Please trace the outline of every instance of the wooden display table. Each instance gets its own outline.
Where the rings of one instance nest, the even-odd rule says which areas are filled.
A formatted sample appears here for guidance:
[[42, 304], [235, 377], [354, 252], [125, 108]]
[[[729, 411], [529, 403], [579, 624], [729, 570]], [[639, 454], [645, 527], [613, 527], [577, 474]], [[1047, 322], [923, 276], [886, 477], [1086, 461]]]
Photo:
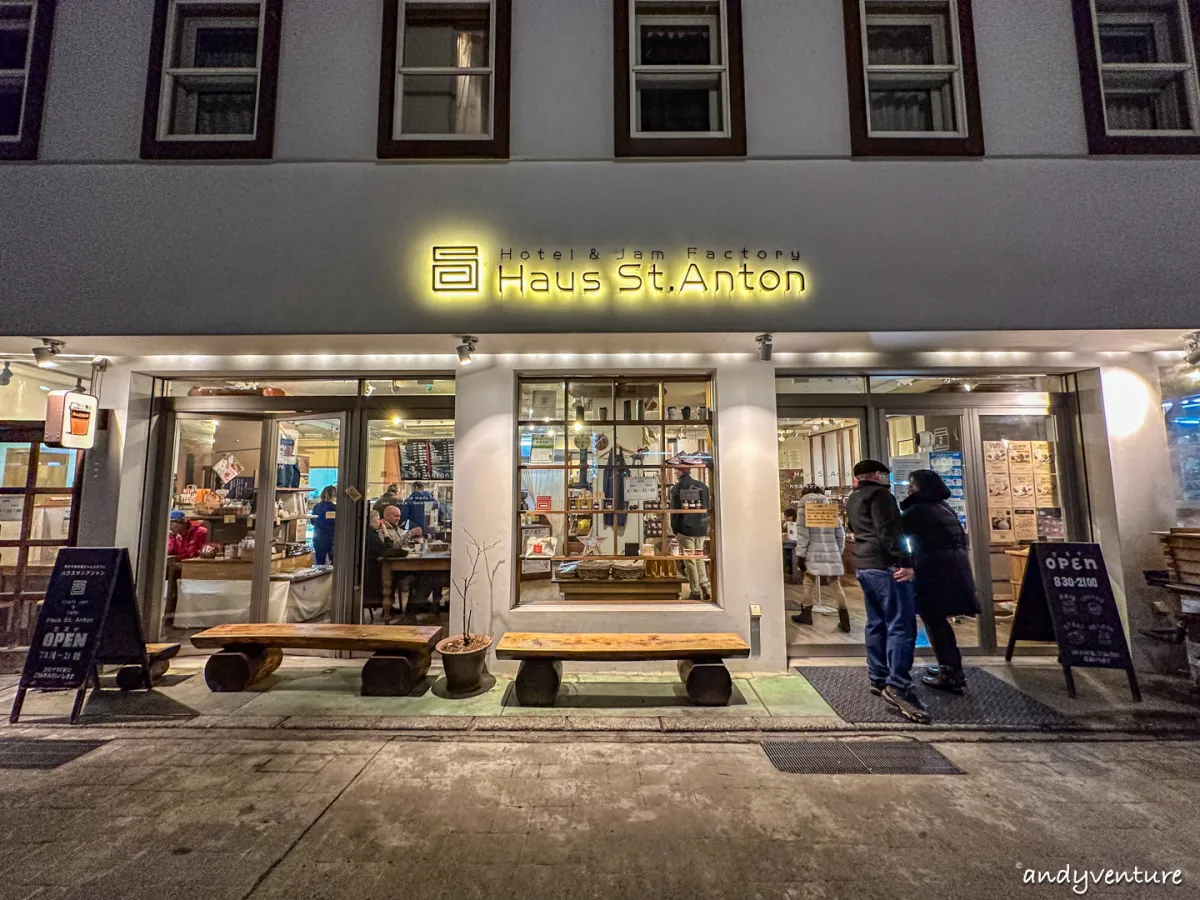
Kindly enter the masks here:
[[[384, 557], [378, 561], [381, 569], [383, 616], [385, 621], [391, 616], [394, 573], [429, 572], [451, 572], [451, 553], [447, 551], [440, 553], [430, 553], [422, 555], [415, 555]], [[407, 600], [401, 596], [401, 613], [407, 612]]]
[[644, 661], [679, 660], [678, 670], [690, 700], [697, 705], [727, 706], [732, 695], [732, 680], [723, 658], [750, 656], [750, 648], [739, 635], [731, 633], [674, 634], [538, 633], [510, 633], [503, 635], [496, 647], [497, 658], [521, 660], [515, 686], [518, 703], [528, 706], [554, 706], [561, 678], [563, 660], [592, 661]]
[[680, 600], [680, 588], [688, 582], [684, 577], [649, 577], [633, 580], [591, 580], [575, 578], [552, 579], [565, 600], [585, 600], [656, 602], [676, 602]]
[[408, 693], [424, 676], [430, 665], [432, 651], [442, 631], [439, 626], [389, 626], [317, 624], [233, 624], [217, 626], [192, 636], [191, 641], [198, 649], [217, 649], [205, 665], [205, 681], [211, 691], [218, 692], [243, 691], [278, 668], [282, 660], [282, 649], [310, 649], [375, 652], [365, 663], [362, 672], [362, 692], [364, 696], [401, 696]]

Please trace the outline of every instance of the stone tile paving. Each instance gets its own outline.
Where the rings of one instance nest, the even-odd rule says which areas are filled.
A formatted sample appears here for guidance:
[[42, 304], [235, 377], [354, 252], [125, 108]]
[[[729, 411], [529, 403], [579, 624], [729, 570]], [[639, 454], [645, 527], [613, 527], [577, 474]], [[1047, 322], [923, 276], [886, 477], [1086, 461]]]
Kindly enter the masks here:
[[237, 739], [199, 731], [120, 739], [53, 772], [0, 772], [0, 900], [119, 900], [449, 897], [456, 898], [789, 898], [950, 898], [1074, 897], [1068, 886], [1022, 886], [1023, 867], [1057, 872], [1064, 867], [1183, 869], [1183, 887], [1091, 888], [1089, 897], [1183, 898], [1196, 896], [1200, 867], [1200, 821], [1193, 812], [1200, 785], [1200, 744], [1183, 742], [941, 743], [937, 747], [967, 772], [961, 776], [795, 776], [776, 772], [757, 744], [555, 741], [539, 742], [383, 739], [365, 734], [349, 739]]

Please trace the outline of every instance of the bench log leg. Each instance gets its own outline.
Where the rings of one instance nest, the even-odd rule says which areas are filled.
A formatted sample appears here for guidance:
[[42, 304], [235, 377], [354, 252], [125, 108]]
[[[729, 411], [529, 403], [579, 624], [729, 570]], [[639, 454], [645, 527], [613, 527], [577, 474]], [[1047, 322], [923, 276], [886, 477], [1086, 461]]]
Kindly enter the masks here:
[[690, 701], [695, 704], [705, 706], [727, 706], [732, 696], [732, 681], [729, 671], [721, 659], [682, 659], [678, 664], [678, 671]]
[[240, 692], [266, 677], [277, 669], [282, 661], [283, 654], [280, 648], [252, 648], [243, 647], [236, 649], [226, 649], [212, 655], [206, 664], [204, 674], [206, 684], [212, 692]]
[[[127, 665], [118, 670], [116, 677], [118, 688], [123, 691], [128, 691], [146, 687], [143, 676], [143, 667], [139, 665]], [[151, 661], [149, 668], [150, 672], [151, 686], [169, 671], [170, 660]]]
[[529, 659], [521, 662], [515, 683], [515, 690], [518, 703], [523, 706], [551, 706], [555, 704], [562, 676], [562, 665], [560, 660], [544, 659]]
[[425, 676], [430, 666], [431, 660], [431, 653], [394, 653], [376, 652], [373, 656], [367, 659], [362, 669], [362, 696], [403, 696], [409, 694]]

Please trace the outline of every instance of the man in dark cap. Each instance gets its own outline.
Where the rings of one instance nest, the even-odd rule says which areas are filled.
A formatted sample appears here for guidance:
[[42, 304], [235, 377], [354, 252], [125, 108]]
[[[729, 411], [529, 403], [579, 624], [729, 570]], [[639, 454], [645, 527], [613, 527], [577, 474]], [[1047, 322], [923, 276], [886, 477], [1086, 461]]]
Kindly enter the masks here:
[[890, 469], [882, 463], [868, 458], [856, 464], [853, 471], [857, 484], [847, 500], [848, 525], [854, 536], [853, 557], [857, 578], [863, 591], [867, 620], [865, 636], [871, 690], [912, 721], [925, 724], [931, 719], [913, 691], [911, 676], [916, 634], [914, 575], [911, 558], [905, 546], [900, 508], [890, 488]]

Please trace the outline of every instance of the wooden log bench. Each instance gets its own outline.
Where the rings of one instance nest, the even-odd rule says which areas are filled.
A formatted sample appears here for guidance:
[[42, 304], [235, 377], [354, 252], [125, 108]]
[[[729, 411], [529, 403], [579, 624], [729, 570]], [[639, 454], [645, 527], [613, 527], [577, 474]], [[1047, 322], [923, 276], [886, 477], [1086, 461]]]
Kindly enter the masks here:
[[179, 652], [182, 646], [178, 643], [147, 643], [146, 648], [147, 667], [135, 664], [124, 666], [117, 671], [116, 682], [119, 690], [128, 691], [143, 687], [149, 689], [169, 670], [170, 662]]
[[561, 679], [563, 661], [647, 661], [678, 660], [678, 671], [690, 701], [698, 705], [727, 706], [732, 696], [732, 678], [722, 659], [749, 656], [750, 648], [739, 635], [731, 633], [673, 634], [533, 633], [509, 632], [503, 635], [496, 647], [497, 658], [521, 661], [514, 688], [518, 703], [525, 706], [554, 706]]
[[408, 694], [429, 670], [432, 652], [443, 630], [437, 626], [339, 625], [333, 624], [233, 624], [214, 627], [192, 636], [192, 644], [199, 649], [217, 649], [206, 664], [204, 674], [207, 686], [214, 692], [242, 692], [280, 667], [283, 649], [307, 649], [375, 652], [365, 661], [362, 672], [362, 695], [367, 696], [400, 696]]

